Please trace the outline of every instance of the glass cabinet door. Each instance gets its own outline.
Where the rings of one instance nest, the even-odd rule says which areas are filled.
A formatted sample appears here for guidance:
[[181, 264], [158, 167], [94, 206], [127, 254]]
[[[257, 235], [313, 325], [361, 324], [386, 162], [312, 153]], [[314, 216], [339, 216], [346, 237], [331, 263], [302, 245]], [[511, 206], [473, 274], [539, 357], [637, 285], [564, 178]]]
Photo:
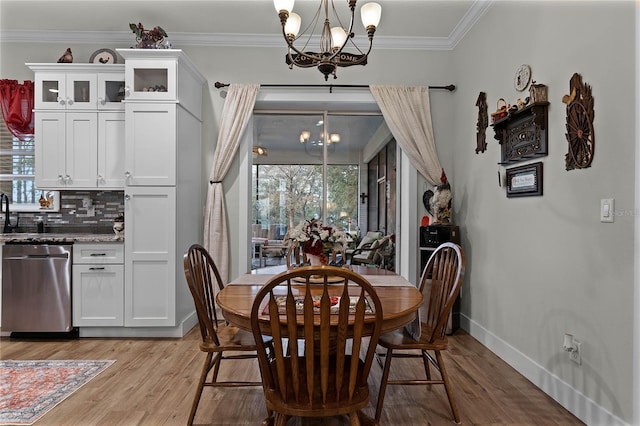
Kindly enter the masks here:
[[124, 106], [123, 101], [125, 97], [125, 85], [124, 72], [120, 73], [105, 73], [98, 74], [98, 80], [97, 87], [98, 91], [97, 98], [98, 109], [105, 110], [124, 110]]
[[42, 73], [38, 73], [36, 77], [36, 94], [35, 105], [36, 109], [54, 109], [65, 110], [70, 109], [74, 110], [91, 109], [96, 109], [96, 78], [95, 74]]
[[176, 73], [177, 65], [175, 61], [163, 60], [140, 60], [130, 59], [125, 64], [125, 69], [127, 85], [127, 91], [126, 95], [127, 99], [136, 100], [175, 100], [177, 95], [176, 82]]
[[66, 97], [67, 109], [96, 109], [96, 78], [95, 74], [67, 74], [67, 89]]

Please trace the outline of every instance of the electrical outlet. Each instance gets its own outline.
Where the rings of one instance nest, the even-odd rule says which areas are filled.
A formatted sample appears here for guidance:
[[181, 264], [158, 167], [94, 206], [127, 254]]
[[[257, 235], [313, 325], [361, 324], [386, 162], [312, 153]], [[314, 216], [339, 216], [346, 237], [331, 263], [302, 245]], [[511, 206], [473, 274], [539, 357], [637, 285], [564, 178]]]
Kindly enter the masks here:
[[581, 365], [581, 342], [578, 341], [574, 339], [573, 341], [575, 349], [569, 353], [569, 356], [572, 361], [580, 365]]

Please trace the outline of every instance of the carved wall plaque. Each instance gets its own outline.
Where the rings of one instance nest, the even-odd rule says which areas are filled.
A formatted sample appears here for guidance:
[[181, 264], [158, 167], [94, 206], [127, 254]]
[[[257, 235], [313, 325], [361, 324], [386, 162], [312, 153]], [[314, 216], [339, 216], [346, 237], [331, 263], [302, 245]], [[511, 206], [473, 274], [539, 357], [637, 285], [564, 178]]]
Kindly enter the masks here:
[[487, 146], [486, 139], [486, 129], [488, 126], [488, 111], [485, 92], [480, 92], [476, 102], [476, 106], [478, 107], [477, 135], [477, 144], [475, 152], [477, 154], [481, 152], [485, 152]]
[[595, 143], [595, 137], [593, 125], [594, 115], [594, 100], [591, 94], [591, 87], [583, 82], [580, 74], [575, 73], [570, 80], [570, 94], [563, 96], [562, 102], [567, 105], [566, 110], [567, 114], [566, 119], [566, 138], [568, 142], [568, 152], [565, 157], [565, 166], [566, 170], [581, 169], [590, 167], [593, 160]]
[[495, 139], [499, 141], [501, 145], [501, 164], [510, 164], [529, 159], [548, 155], [548, 147], [547, 134], [548, 120], [547, 111], [549, 102], [539, 102], [527, 106], [514, 112], [510, 112], [508, 116], [494, 123]]

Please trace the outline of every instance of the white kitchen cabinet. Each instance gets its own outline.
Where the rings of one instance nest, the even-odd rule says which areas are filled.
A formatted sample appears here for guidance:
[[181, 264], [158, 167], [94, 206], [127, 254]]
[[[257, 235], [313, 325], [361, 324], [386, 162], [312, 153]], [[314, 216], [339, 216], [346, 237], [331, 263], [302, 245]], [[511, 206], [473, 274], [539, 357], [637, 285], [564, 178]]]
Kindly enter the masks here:
[[[205, 81], [181, 50], [169, 49], [118, 49], [119, 53], [125, 58], [127, 93], [125, 99], [125, 131], [126, 137], [125, 162], [125, 327], [163, 327], [153, 335], [165, 333], [168, 337], [186, 333], [197, 321], [183, 270], [183, 255], [191, 244], [201, 242], [203, 230], [201, 121], [202, 87]], [[164, 85], [167, 91], [144, 91], [144, 85]]]
[[124, 65], [66, 64], [27, 64], [35, 73], [35, 178], [36, 186], [43, 189], [122, 189], [124, 185], [124, 148], [125, 140], [124, 85]]
[[179, 102], [183, 108], [195, 115], [197, 119], [201, 119], [202, 101], [202, 86], [205, 80], [201, 74], [182, 50], [178, 49], [117, 49], [118, 53], [125, 58], [125, 101], [158, 102]]
[[97, 163], [97, 139], [98, 133], [97, 112], [54, 112], [38, 111], [35, 118], [35, 177], [36, 185], [40, 188], [54, 189], [95, 187], [96, 183]]
[[99, 189], [123, 189], [125, 177], [125, 145], [126, 141], [125, 132], [125, 112], [98, 112], [97, 165], [96, 187]]
[[124, 325], [124, 247], [122, 243], [116, 242], [112, 243], [75, 243], [73, 250], [72, 281], [72, 322], [74, 327], [107, 327]]
[[35, 72], [35, 110], [124, 110], [123, 101], [125, 93], [125, 84], [124, 65], [118, 64], [102, 64], [26, 63], [28, 67]]
[[125, 326], [175, 326], [175, 279], [177, 266], [175, 262], [176, 230], [176, 187], [130, 187], [125, 190], [125, 252], [126, 264], [125, 287]]
[[37, 73], [35, 79], [35, 109], [81, 110], [96, 109], [96, 94], [97, 77], [95, 73], [44, 72], [46, 73]]
[[36, 111], [35, 120], [35, 181], [38, 188], [55, 189], [122, 189], [124, 185], [124, 172], [125, 116], [123, 112], [70, 112]]
[[131, 103], [127, 102], [125, 110], [126, 130], [126, 141], [136, 141], [126, 144], [125, 166], [126, 186], [176, 185], [176, 165], [174, 160], [177, 147], [177, 103]]

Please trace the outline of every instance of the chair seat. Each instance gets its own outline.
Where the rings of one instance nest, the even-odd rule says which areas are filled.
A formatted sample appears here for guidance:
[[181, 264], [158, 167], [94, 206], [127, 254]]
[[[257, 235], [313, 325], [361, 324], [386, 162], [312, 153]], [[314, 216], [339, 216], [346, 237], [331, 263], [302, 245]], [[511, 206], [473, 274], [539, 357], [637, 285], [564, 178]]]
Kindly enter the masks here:
[[410, 350], [414, 349], [419, 350], [446, 350], [448, 345], [448, 340], [446, 336], [441, 337], [439, 336], [431, 343], [428, 339], [432, 332], [423, 322], [422, 327], [421, 338], [417, 341], [407, 333], [404, 328], [387, 333], [381, 335], [379, 339], [378, 344], [386, 348], [397, 349], [406, 349]]
[[209, 352], [217, 352], [230, 350], [235, 351], [254, 351], [256, 348], [255, 341], [252, 333], [231, 325], [222, 324], [218, 326], [216, 330], [220, 345], [217, 345], [212, 341], [201, 342], [200, 347], [202, 351]]
[[[358, 409], [364, 408], [369, 403], [369, 390], [366, 380], [364, 386], [356, 387], [353, 398], [349, 404], [345, 406], [344, 394], [348, 392], [347, 387], [348, 368], [351, 356], [347, 356], [345, 360], [344, 373], [345, 381], [340, 396], [335, 387], [335, 379], [336, 373], [332, 362], [332, 370], [329, 374], [327, 400], [323, 403], [320, 388], [321, 379], [319, 361], [316, 357], [314, 361], [316, 365], [314, 369], [314, 384], [311, 405], [306, 391], [300, 393], [298, 402], [296, 399], [293, 384], [293, 377], [299, 378], [299, 389], [307, 389], [307, 378], [306, 357], [299, 357], [299, 368], [294, 372], [290, 357], [284, 359], [285, 367], [285, 375], [287, 379], [287, 391], [286, 402], [277, 391], [272, 389], [267, 391], [265, 395], [267, 406], [287, 415], [308, 417], [312, 416], [343, 415], [354, 411], [354, 406]], [[276, 375], [276, 361], [271, 361], [269, 367]], [[363, 364], [360, 359], [358, 371], [362, 371]]]

